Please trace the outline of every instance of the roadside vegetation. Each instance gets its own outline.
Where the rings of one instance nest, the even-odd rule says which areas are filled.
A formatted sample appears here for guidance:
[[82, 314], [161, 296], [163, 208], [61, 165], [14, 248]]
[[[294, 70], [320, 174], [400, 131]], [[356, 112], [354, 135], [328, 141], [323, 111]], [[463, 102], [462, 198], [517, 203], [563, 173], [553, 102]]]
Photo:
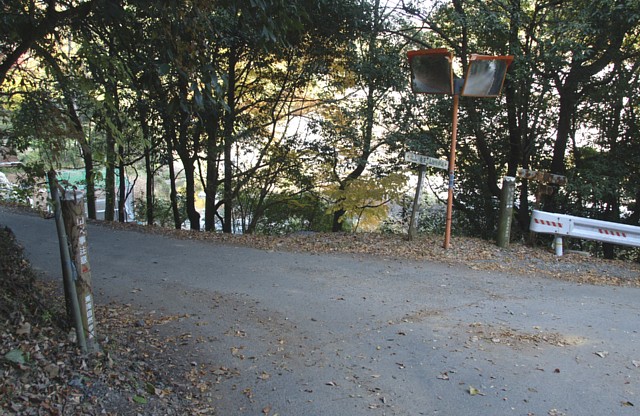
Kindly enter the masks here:
[[[452, 99], [447, 95], [421, 95], [411, 92], [407, 51], [443, 47], [454, 53], [456, 76], [465, 77], [472, 53], [514, 56], [499, 99], [460, 98], [453, 234], [491, 240], [496, 235], [501, 179], [523, 168], [566, 176], [566, 185], [543, 184], [531, 179], [518, 179], [512, 239], [527, 239], [531, 208], [640, 226], [640, 143], [637, 126], [640, 82], [639, 48], [640, 6], [636, 0], [552, 2], [497, 0], [409, 1], [351, 0], [265, 0], [176, 2], [88, 0], [35, 2], [12, 0], [3, 2], [0, 43], [0, 167], [15, 186], [1, 194], [34, 203], [48, 186], [42, 179], [49, 170], [74, 176], [67, 185], [86, 191], [88, 217], [231, 234], [280, 234], [298, 231], [344, 232], [404, 230], [413, 192], [410, 183], [417, 167], [403, 160], [407, 150], [445, 160], [451, 147]], [[430, 167], [421, 216], [422, 232], [441, 232], [443, 199], [449, 182], [448, 172]], [[610, 245], [577, 242], [577, 249], [609, 258], [638, 258], [638, 253]]]
[[[80, 354], [66, 314], [60, 282], [42, 281], [31, 267], [10, 229], [2, 227], [0, 231], [0, 375], [0, 412], [4, 415], [126, 415], [149, 414], [175, 415], [192, 414], [213, 414], [208, 403], [200, 403], [189, 390], [196, 390], [196, 380], [188, 375], [192, 369], [188, 361], [169, 378], [166, 372], [168, 358], [154, 349], [158, 342], [150, 329], [160, 318], [138, 312], [129, 305], [98, 305], [97, 311], [103, 347], [100, 352], [84, 355]], [[174, 318], [164, 317], [165, 322]]]
[[[33, 208], [38, 215], [49, 216], [46, 173], [54, 170], [64, 187], [85, 191], [88, 216], [94, 225], [264, 249], [379, 257], [403, 261], [436, 261], [499, 273], [570, 280], [580, 284], [640, 286], [640, 250], [595, 242], [567, 241], [565, 257], [554, 257], [548, 237], [528, 235], [530, 215], [536, 209], [640, 226], [640, 144], [638, 122], [640, 103], [640, 4], [637, 0], [550, 2], [523, 0], [382, 1], [378, 0], [199, 0], [179, 2], [91, 0], [47, 1], [7, 0], [2, 3], [0, 26], [0, 199], [4, 209]], [[173, 356], [174, 378], [168, 377], [165, 345], [177, 346], [179, 339], [158, 339], [152, 330], [164, 321], [181, 318], [143, 315], [129, 305], [97, 305], [102, 351], [85, 357], [78, 353], [58, 284], [39, 281], [9, 229], [0, 228], [0, 409], [9, 415], [162, 414], [213, 414], [193, 364]], [[446, 160], [452, 144], [452, 98], [447, 95], [417, 95], [411, 91], [408, 50], [442, 47], [454, 52], [456, 76], [465, 76], [472, 53], [514, 56], [498, 99], [460, 98], [451, 248], [442, 250], [448, 172], [429, 167], [418, 223], [419, 236], [410, 242], [405, 238], [412, 202], [416, 166], [403, 160], [407, 151]], [[502, 250], [495, 245], [502, 177], [515, 176], [520, 168], [567, 176], [566, 185], [546, 185], [530, 179], [518, 178], [510, 248]], [[219, 368], [214, 377], [233, 377], [233, 369]]]

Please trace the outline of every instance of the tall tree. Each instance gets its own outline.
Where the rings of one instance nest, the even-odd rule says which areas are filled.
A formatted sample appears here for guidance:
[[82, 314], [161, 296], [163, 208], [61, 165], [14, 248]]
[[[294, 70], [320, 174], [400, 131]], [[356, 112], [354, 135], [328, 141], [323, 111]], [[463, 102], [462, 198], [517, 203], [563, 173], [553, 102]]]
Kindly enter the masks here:
[[[456, 192], [457, 208], [471, 207], [474, 218], [492, 218], [496, 207], [489, 198], [498, 196], [497, 181], [500, 174], [514, 175], [519, 166], [562, 173], [566, 170], [567, 145], [585, 122], [578, 118], [579, 103], [591, 100], [589, 86], [607, 81], [600, 76], [607, 66], [634, 54], [631, 40], [638, 27], [638, 2], [631, 1], [566, 2], [562, 1], [543, 2], [518, 0], [481, 2], [473, 0], [456, 0], [450, 4], [438, 1], [430, 8], [407, 3], [407, 12], [418, 18], [430, 29], [423, 44], [446, 45], [455, 51], [465, 68], [465, 59], [470, 53], [513, 54], [516, 60], [508, 75], [505, 87], [506, 119], [500, 114], [501, 108], [491, 110], [492, 103], [462, 102], [459, 136], [464, 160], [471, 161], [479, 156], [479, 165], [460, 162], [462, 185]], [[531, 183], [522, 181], [518, 218], [522, 229], [527, 229]], [[485, 213], [477, 216], [478, 202], [464, 202], [460, 191], [465, 189], [484, 198]], [[468, 131], [473, 139], [472, 146], [464, 146]], [[479, 224], [490, 236], [492, 224]]]
[[[87, 133], [85, 133], [85, 127], [76, 108], [78, 103], [75, 97], [79, 92], [71, 85], [75, 84], [71, 74], [65, 73], [58, 59], [49, 51], [38, 44], [34, 44], [33, 48], [36, 53], [48, 67], [54, 78], [57, 82], [65, 104], [67, 114], [71, 121], [77, 133], [74, 136], [78, 142], [84, 162], [87, 206], [87, 213], [89, 218], [96, 219], [95, 177], [93, 155], [93, 151]], [[67, 60], [71, 59], [67, 56]]]
[[56, 30], [61, 27], [80, 21], [88, 16], [94, 4], [94, 0], [71, 2], [50, 0], [46, 2], [37, 2], [21, 0], [2, 1], [2, 13], [3, 17], [0, 21], [0, 87], [4, 83], [9, 72], [19, 64], [21, 58], [31, 49], [34, 44], [54, 35]]
[[576, 124], [574, 118], [578, 104], [584, 97], [584, 89], [602, 71], [609, 65], [623, 59], [628, 52], [624, 49], [626, 36], [631, 35], [640, 27], [640, 5], [636, 0], [619, 1], [603, 0], [601, 1], [583, 1], [563, 2], [549, 15], [548, 28], [549, 34], [542, 43], [541, 47], [551, 52], [552, 58], [545, 62], [545, 73], [553, 79], [559, 96], [559, 109], [557, 131], [552, 162], [550, 167], [553, 172], [564, 173], [566, 168], [565, 162], [566, 148]]
[[[334, 64], [324, 92], [321, 96], [327, 103], [317, 114], [315, 125], [317, 133], [322, 139], [317, 142], [317, 149], [323, 170], [322, 175], [325, 179], [325, 186], [336, 187], [333, 215], [333, 231], [342, 231], [347, 210], [344, 204], [345, 198], [341, 193], [348, 192], [351, 184], [367, 175], [378, 177], [388, 174], [390, 170], [385, 168], [384, 153], [398, 144], [397, 124], [390, 122], [396, 99], [395, 92], [405, 89], [406, 79], [399, 71], [403, 43], [392, 34], [393, 24], [392, 17], [394, 9], [383, 7], [379, 0], [361, 2], [362, 18], [360, 25], [360, 37], [352, 42], [341, 54]], [[371, 160], [374, 155], [379, 159], [376, 166], [371, 166]], [[395, 163], [387, 163], [387, 168], [394, 169]]]
[[[216, 209], [223, 205], [222, 227], [224, 232], [232, 232], [234, 199], [257, 171], [265, 168], [272, 145], [277, 147], [279, 134], [273, 134], [289, 117], [284, 109], [296, 100], [311, 80], [312, 71], [328, 67], [325, 63], [331, 59], [332, 47], [351, 35], [347, 31], [353, 20], [354, 10], [351, 2], [326, 0], [314, 3], [273, 0], [265, 2], [221, 2], [222, 7], [211, 15], [218, 29], [210, 54], [214, 73], [204, 73], [203, 80], [212, 81], [210, 88], [205, 81], [201, 89], [205, 101], [203, 117], [207, 133], [207, 194], [205, 226], [211, 230]], [[240, 166], [237, 149], [249, 149], [257, 155], [252, 163]], [[222, 163], [221, 175], [212, 169]], [[222, 198], [217, 201], [219, 186], [222, 186]]]

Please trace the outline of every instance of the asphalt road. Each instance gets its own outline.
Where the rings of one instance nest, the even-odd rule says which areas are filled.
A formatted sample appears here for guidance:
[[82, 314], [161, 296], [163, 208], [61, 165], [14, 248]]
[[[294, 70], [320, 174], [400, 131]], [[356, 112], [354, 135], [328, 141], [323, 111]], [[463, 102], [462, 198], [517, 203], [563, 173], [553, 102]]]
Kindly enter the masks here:
[[[144, 311], [166, 316], [184, 316], [162, 327], [176, 336], [189, 334], [184, 359], [201, 369], [202, 378], [219, 376], [206, 394], [219, 415], [291, 415], [640, 415], [640, 289], [582, 285], [550, 279], [481, 271], [441, 264], [347, 255], [321, 255], [272, 252], [88, 226], [89, 252], [96, 303], [127, 302]], [[52, 279], [61, 275], [54, 221], [10, 212], [0, 207], [0, 224], [9, 226], [23, 245], [33, 265]], [[220, 367], [231, 371], [220, 378]]]

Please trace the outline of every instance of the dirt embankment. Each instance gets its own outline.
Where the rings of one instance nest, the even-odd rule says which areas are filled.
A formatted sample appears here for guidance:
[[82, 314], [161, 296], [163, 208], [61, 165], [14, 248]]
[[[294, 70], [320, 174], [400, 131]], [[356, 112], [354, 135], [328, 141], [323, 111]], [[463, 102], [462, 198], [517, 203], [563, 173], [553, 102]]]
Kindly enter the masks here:
[[196, 414], [207, 406], [183, 399], [178, 386], [159, 375], [167, 363], [160, 357], [150, 357], [143, 346], [153, 344], [154, 340], [149, 328], [153, 322], [135, 311], [130, 305], [113, 305], [99, 306], [96, 312], [100, 326], [102, 351], [83, 356], [76, 346], [74, 333], [65, 317], [64, 302], [57, 284], [39, 281], [10, 229], [1, 226], [0, 234], [0, 413], [8, 415], [135, 415], [139, 413], [165, 415]]

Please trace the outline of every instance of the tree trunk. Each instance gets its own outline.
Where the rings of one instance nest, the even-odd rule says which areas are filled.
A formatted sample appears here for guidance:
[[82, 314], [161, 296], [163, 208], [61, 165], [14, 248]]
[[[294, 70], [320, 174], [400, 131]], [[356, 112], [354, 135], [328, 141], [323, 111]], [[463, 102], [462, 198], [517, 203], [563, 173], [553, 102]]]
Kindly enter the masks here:
[[[523, 124], [528, 121], [527, 114], [522, 107], [527, 101], [524, 99], [518, 103], [516, 91], [516, 86], [519, 81], [518, 79], [512, 80], [506, 79], [504, 87], [504, 94], [506, 102], [507, 115], [509, 134], [509, 149], [507, 171], [507, 176], [515, 177], [518, 167], [522, 162]], [[520, 34], [522, 24], [520, 16], [521, 5], [519, 0], [511, 0], [511, 4], [509, 32], [509, 54], [516, 56], [522, 55], [522, 49], [520, 45]], [[521, 94], [524, 94], [524, 88], [521, 88]], [[524, 116], [519, 117], [520, 113]], [[520, 102], [524, 104], [519, 105]]]
[[170, 178], [170, 202], [173, 215], [175, 229], [181, 229], [182, 220], [180, 215], [177, 198], [176, 179], [173, 156], [173, 150], [174, 148], [173, 143], [175, 139], [175, 130], [172, 122], [168, 121], [167, 115], [165, 115], [165, 133], [168, 157], [168, 163]]
[[[370, 74], [367, 80], [367, 98], [365, 112], [365, 120], [362, 131], [362, 137], [359, 157], [355, 169], [340, 183], [340, 188], [343, 192], [352, 181], [356, 180], [362, 175], [366, 168], [371, 151], [371, 145], [373, 137], [373, 128], [375, 121], [375, 113], [376, 107], [375, 99], [376, 85]], [[334, 212], [332, 226], [332, 232], [343, 232], [343, 218], [346, 213], [346, 209], [340, 209]], [[369, 41], [369, 57], [371, 61], [377, 52], [376, 43], [376, 38], [377, 32], [372, 32]], [[376, 14], [378, 9], [374, 8]]]
[[233, 138], [235, 123], [235, 93], [237, 53], [234, 49], [229, 52], [228, 73], [227, 110], [225, 115], [223, 136], [224, 144], [224, 210], [223, 233], [232, 233], [232, 223], [233, 201], [234, 194], [233, 189], [233, 162], [231, 158], [232, 147], [234, 142]]
[[66, 108], [77, 135], [75, 138], [80, 147], [85, 169], [86, 195], [88, 217], [91, 219], [96, 219], [95, 189], [95, 183], [94, 166], [92, 150], [86, 137], [82, 123], [75, 107], [75, 103], [72, 92], [70, 89], [70, 80], [68, 76], [64, 74], [59, 64], [49, 51], [35, 43], [33, 46], [36, 52], [48, 65], [61, 87]]
[[343, 226], [344, 220], [343, 218], [345, 214], [346, 213], [344, 209], [339, 209], [333, 213], [332, 233], [333, 232], [342, 232], [344, 228]]
[[95, 192], [95, 180], [94, 167], [93, 160], [91, 152], [87, 154], [83, 152], [83, 156], [85, 168], [86, 193], [87, 203], [87, 212], [88, 218], [95, 220], [97, 218]]
[[[495, 197], [499, 197], [501, 193], [501, 189], [498, 185], [498, 177], [495, 160], [488, 145], [484, 131], [479, 127], [474, 129], [474, 136], [477, 149], [482, 159], [487, 177], [485, 182], [491, 195]], [[480, 117], [474, 104], [470, 103], [467, 107], [472, 126], [481, 126]]]
[[154, 169], [151, 155], [152, 147], [149, 143], [152, 143], [152, 138], [149, 131], [148, 120], [148, 107], [144, 103], [140, 106], [139, 115], [139, 119], [144, 141], [146, 143], [144, 149], [144, 155], [146, 179], [145, 188], [146, 193], [145, 200], [145, 213], [147, 225], [152, 226], [154, 225]]
[[122, 223], [126, 222], [126, 202], [127, 196], [126, 175], [124, 163], [124, 150], [123, 146], [119, 145], [118, 148], [119, 159], [118, 162], [118, 175], [119, 179], [118, 190], [118, 221]]
[[252, 211], [251, 219], [248, 224], [245, 231], [248, 234], [253, 234], [256, 228], [259, 221], [264, 215], [266, 209], [265, 202], [266, 198], [269, 193], [267, 186], [266, 186], [261, 189], [259, 197], [254, 209]]
[[[179, 136], [177, 137], [176, 150], [183, 166], [186, 184], [185, 206], [191, 230], [200, 230], [200, 216], [195, 207], [195, 168], [194, 163], [198, 153], [201, 130], [201, 124], [198, 124], [193, 130], [193, 136], [189, 135], [190, 120], [191, 114], [185, 111], [180, 111], [181, 120], [179, 128]], [[181, 78], [179, 88], [181, 99], [187, 101], [187, 83]]]
[[560, 105], [556, 139], [551, 167], [552, 173], [560, 174], [564, 174], [565, 170], [565, 155], [567, 144], [572, 132], [572, 123], [579, 99], [579, 94], [578, 89], [581, 85], [589, 81], [591, 77], [599, 72], [612, 62], [616, 61], [616, 56], [622, 45], [625, 38], [625, 33], [633, 26], [627, 26], [630, 22], [626, 22], [620, 26], [618, 30], [611, 34], [608, 45], [594, 62], [585, 66], [583, 61], [579, 60], [572, 61], [570, 70], [563, 84], [558, 86], [558, 93], [560, 97]]
[[195, 208], [195, 170], [193, 160], [185, 149], [181, 149], [178, 153], [183, 165], [186, 183], [186, 208], [187, 214], [190, 224], [190, 230], [200, 230], [200, 215]]
[[85, 172], [86, 191], [87, 213], [89, 219], [96, 219], [95, 181], [93, 154], [90, 146], [86, 138], [82, 124], [76, 111], [74, 103], [70, 96], [67, 95], [67, 91], [65, 91], [65, 98], [67, 102], [67, 110], [78, 134], [77, 140], [81, 149], [81, 154], [83, 159]]
[[636, 190], [635, 195], [635, 203], [631, 205], [631, 214], [629, 217], [629, 221], [631, 225], [640, 225], [640, 184], [639, 184]]
[[104, 217], [105, 221], [114, 221], [115, 201], [115, 161], [116, 157], [115, 146], [115, 139], [110, 127], [106, 129], [106, 162], [105, 185], [105, 208]]
[[577, 95], [575, 91], [576, 86], [569, 85], [559, 91], [560, 97], [560, 104], [556, 138], [551, 166], [551, 173], [563, 175], [566, 171], [565, 160], [565, 155], [569, 138], [571, 137], [572, 124], [573, 116], [575, 112], [577, 103]]
[[218, 170], [219, 160], [219, 153], [217, 144], [219, 127], [219, 112], [215, 110], [205, 118], [205, 126], [207, 133], [207, 150], [206, 163], [207, 163], [205, 192], [206, 196], [205, 205], [205, 231], [215, 231], [216, 204], [219, 176]]
[[154, 171], [152, 164], [150, 152], [151, 152], [148, 146], [146, 146], [144, 154], [145, 163], [146, 181], [146, 187], [145, 185], [146, 193], [145, 203], [146, 209], [146, 219], [147, 225], [152, 226], [154, 225], [154, 196], [155, 192]]

